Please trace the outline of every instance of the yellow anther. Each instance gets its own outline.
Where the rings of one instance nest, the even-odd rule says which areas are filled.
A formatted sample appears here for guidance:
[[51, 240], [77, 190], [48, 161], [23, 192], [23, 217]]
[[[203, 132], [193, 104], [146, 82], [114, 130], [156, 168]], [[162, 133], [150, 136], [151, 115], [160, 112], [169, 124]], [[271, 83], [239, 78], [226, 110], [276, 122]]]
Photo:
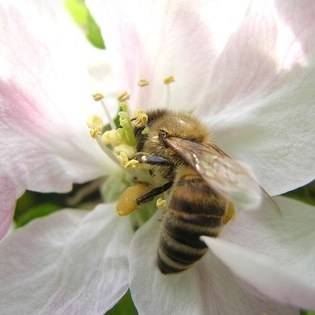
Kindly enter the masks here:
[[118, 155], [120, 155], [121, 152], [125, 153], [127, 155], [128, 159], [132, 159], [134, 157], [136, 149], [135, 148], [135, 147], [124, 144], [120, 144], [114, 148], [114, 152]]
[[166, 207], [166, 200], [162, 198], [158, 198], [156, 202], [156, 204], [157, 208], [162, 209]]
[[101, 138], [102, 143], [105, 145], [111, 145], [115, 147], [120, 145], [122, 143], [121, 136], [118, 130], [109, 130], [111, 131], [105, 131]]
[[139, 165], [139, 161], [134, 159], [129, 160], [125, 165], [125, 168], [135, 168]]
[[150, 85], [149, 84], [149, 82], [145, 79], [141, 79], [140, 81], [139, 79], [138, 86], [143, 87]]
[[147, 114], [142, 111], [143, 110], [138, 110], [134, 115], [135, 120], [134, 118], [132, 121], [133, 126], [139, 128], [143, 127], [147, 124], [148, 120], [148, 118]]
[[104, 99], [104, 95], [100, 93], [95, 93], [93, 94], [92, 95], [93, 99], [96, 101], [100, 101], [100, 100]]
[[120, 153], [117, 157], [119, 162], [121, 166], [125, 168], [127, 163], [129, 162], [129, 159], [126, 153], [124, 152], [120, 152]]
[[130, 99], [130, 96], [127, 91], [122, 91], [124, 92], [119, 93], [117, 96], [118, 101], [121, 102], [125, 102]]
[[100, 136], [101, 132], [101, 129], [97, 128], [94, 128], [90, 130], [90, 135], [92, 138], [96, 138], [96, 137]]
[[167, 85], [172, 83], [176, 81], [175, 80], [173, 76], [168, 76], [170, 77], [166, 77], [164, 80], [164, 84], [166, 84]]

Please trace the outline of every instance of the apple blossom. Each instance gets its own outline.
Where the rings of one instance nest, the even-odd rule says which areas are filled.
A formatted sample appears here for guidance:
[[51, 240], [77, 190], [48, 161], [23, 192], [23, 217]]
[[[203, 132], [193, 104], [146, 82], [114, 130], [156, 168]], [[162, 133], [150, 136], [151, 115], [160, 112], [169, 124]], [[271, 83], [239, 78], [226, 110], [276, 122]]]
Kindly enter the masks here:
[[[89, 95], [98, 90], [100, 81], [111, 94], [111, 85], [105, 85], [114, 75], [118, 91], [127, 89], [131, 95], [130, 106], [132, 111], [139, 107], [145, 110], [164, 106], [169, 103], [169, 108], [193, 112], [209, 127], [217, 144], [233, 157], [246, 163], [254, 170], [258, 181], [270, 195], [279, 195], [314, 180], [314, 80], [314, 25], [315, 6], [310, 0], [303, 5], [293, 1], [242, 1], [237, 3], [221, 1], [125, 1], [89, 0], [87, 4], [100, 25], [111, 60], [97, 69], [89, 64], [91, 54], [97, 54], [83, 39], [66, 14], [60, 1], [37, 0], [26, 3], [2, 1], [0, 7], [1, 57], [0, 61], [1, 181], [0, 237], [4, 236], [11, 222], [15, 201], [25, 189], [47, 192], [70, 191], [72, 183], [81, 183], [107, 175], [112, 178], [121, 176], [120, 170], [89, 136], [85, 121], [91, 111]], [[139, 314], [297, 314], [299, 307], [315, 309], [314, 231], [315, 211], [310, 205], [280, 197], [277, 202], [282, 210], [282, 215], [268, 209], [240, 212], [224, 228], [218, 239], [202, 238], [212, 251], [185, 273], [162, 276], [155, 265], [161, 210], [156, 210], [154, 215], [134, 232], [129, 217], [121, 218], [114, 213], [114, 204], [100, 204], [92, 212], [65, 210], [33, 222], [9, 235], [0, 245], [0, 312], [7, 314], [102, 314], [111, 308], [129, 288]], [[176, 82], [167, 91], [161, 81], [173, 74]], [[150, 85], [136, 86], [140, 78]], [[112, 118], [117, 108], [109, 108]]]

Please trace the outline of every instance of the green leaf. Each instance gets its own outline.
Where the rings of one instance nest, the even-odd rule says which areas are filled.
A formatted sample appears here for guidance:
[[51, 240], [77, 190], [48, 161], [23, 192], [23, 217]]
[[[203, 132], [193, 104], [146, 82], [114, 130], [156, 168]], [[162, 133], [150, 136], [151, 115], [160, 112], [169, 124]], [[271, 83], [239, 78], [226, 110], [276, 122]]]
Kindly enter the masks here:
[[106, 313], [106, 315], [137, 315], [138, 313], [135, 307], [131, 297], [130, 291], [128, 290], [126, 294], [123, 297], [111, 310]]
[[284, 194], [284, 196], [298, 200], [315, 206], [315, 182], [313, 182], [305, 186], [301, 187], [297, 189]]
[[87, 38], [95, 47], [103, 49], [106, 48], [99, 28], [89, 11], [83, 0], [65, 0], [64, 3], [70, 14], [74, 20], [85, 32]]
[[51, 203], [45, 203], [38, 205], [29, 209], [21, 215], [16, 218], [16, 227], [20, 227], [25, 225], [31, 221], [37, 218], [45, 216], [54, 212], [61, 208], [59, 207], [61, 206]]

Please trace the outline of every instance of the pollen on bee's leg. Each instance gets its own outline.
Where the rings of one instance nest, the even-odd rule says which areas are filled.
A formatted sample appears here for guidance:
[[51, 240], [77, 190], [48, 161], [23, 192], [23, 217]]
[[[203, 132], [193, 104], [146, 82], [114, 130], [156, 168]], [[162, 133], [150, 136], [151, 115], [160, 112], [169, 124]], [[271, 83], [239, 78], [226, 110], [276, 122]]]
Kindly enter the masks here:
[[224, 226], [226, 224], [234, 217], [235, 211], [234, 205], [230, 202], [228, 202], [226, 206], [226, 209], [225, 214], [223, 218], [223, 222]]
[[134, 185], [127, 188], [122, 194], [117, 202], [116, 211], [118, 215], [123, 216], [130, 214], [138, 208], [137, 199], [139, 197], [140, 197], [148, 192], [152, 189], [152, 187], [146, 184], [139, 183]]

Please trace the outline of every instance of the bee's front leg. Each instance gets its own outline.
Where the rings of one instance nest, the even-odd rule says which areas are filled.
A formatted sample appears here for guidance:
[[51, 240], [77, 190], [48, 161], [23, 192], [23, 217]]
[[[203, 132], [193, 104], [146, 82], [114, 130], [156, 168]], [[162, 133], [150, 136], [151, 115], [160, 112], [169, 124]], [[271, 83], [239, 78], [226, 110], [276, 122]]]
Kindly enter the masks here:
[[168, 159], [164, 157], [155, 155], [149, 155], [141, 152], [137, 152], [134, 158], [134, 159], [140, 162], [140, 163], [144, 163], [152, 165], [167, 166], [172, 166], [172, 162]]

